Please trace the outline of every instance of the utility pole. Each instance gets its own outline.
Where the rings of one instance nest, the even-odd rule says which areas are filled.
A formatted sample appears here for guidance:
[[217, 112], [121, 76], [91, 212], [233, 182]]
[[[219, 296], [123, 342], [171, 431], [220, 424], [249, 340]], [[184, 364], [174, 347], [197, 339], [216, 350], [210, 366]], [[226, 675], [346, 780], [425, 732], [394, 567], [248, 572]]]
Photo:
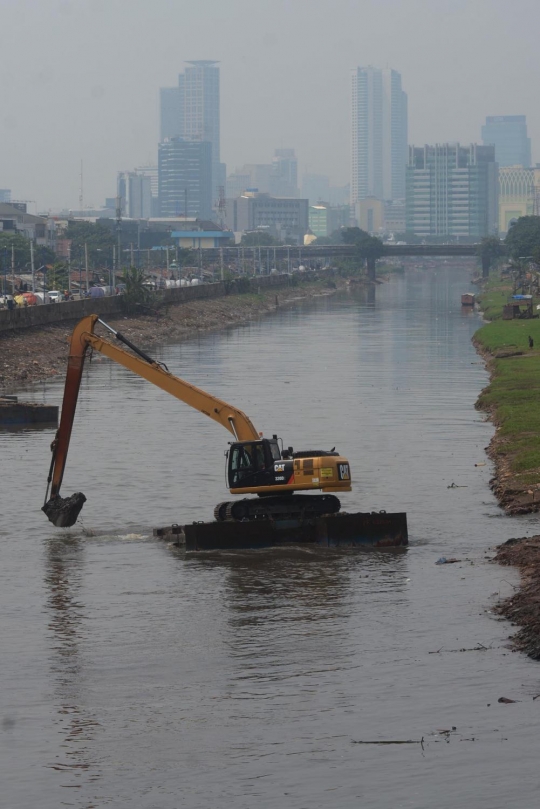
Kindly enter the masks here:
[[119, 273], [121, 266], [121, 239], [122, 217], [122, 211], [121, 198], [119, 194], [116, 198], [116, 220], [117, 242], [117, 260], [116, 269]]
[[34, 245], [33, 238], [30, 242], [31, 265], [32, 281], [32, 292], [35, 292], [35, 277], [34, 254]]
[[71, 297], [71, 245], [69, 245], [68, 248], [68, 289], [69, 297]]
[[83, 195], [83, 161], [81, 158], [80, 165], [80, 190], [79, 201], [81, 213], [82, 214], [84, 198]]
[[224, 279], [224, 262], [223, 251], [223, 247], [220, 247], [220, 263], [221, 277], [221, 281], [225, 280]]
[[89, 289], [89, 276], [88, 255], [88, 250], [86, 241], [84, 245], [85, 259], [85, 266], [86, 288], [86, 293], [88, 293]]
[[12, 269], [12, 295], [13, 295], [15, 287], [15, 247], [12, 243], [11, 267]]

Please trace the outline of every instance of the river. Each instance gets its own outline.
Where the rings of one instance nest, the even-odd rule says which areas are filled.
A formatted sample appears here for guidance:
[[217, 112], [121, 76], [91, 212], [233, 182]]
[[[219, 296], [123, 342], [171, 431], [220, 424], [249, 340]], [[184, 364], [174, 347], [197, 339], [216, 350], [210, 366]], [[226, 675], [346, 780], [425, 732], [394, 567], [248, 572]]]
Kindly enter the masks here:
[[[153, 526], [211, 518], [213, 505], [226, 496], [223, 454], [229, 437], [219, 426], [121, 368], [95, 357], [85, 374], [62, 494], [83, 490], [88, 498], [79, 523], [71, 532], [52, 528], [41, 512], [52, 432], [0, 433], [2, 466], [0, 606], [1, 610], [0, 761], [2, 808], [151, 809], [367, 808], [448, 809], [455, 807], [531, 809], [538, 801], [539, 666], [507, 648], [511, 626], [490, 612], [494, 602], [517, 584], [517, 574], [489, 562], [491, 548], [510, 537], [536, 533], [537, 517], [505, 518], [488, 488], [491, 467], [484, 453], [493, 429], [473, 405], [488, 376], [470, 341], [480, 316], [460, 310], [460, 294], [469, 287], [469, 273], [443, 264], [439, 271], [411, 272], [377, 288], [374, 301], [364, 289], [304, 302], [245, 325], [153, 351], [175, 373], [242, 408], [267, 435], [276, 433], [296, 448], [336, 448], [350, 459], [355, 490], [341, 497], [345, 510], [407, 510], [411, 545], [402, 552], [298, 549], [187, 555], [152, 536]], [[60, 404], [64, 380], [56, 379], [22, 396]], [[462, 560], [457, 564], [435, 565], [440, 556]], [[497, 703], [500, 696], [519, 700], [514, 704]]]

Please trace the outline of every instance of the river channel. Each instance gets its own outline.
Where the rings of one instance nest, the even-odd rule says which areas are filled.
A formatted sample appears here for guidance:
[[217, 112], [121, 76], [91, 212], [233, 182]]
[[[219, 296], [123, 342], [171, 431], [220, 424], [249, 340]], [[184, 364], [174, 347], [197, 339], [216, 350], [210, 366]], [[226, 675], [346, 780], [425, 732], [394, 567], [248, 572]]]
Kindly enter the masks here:
[[[473, 405], [488, 376], [470, 342], [480, 315], [460, 310], [460, 295], [469, 288], [469, 273], [443, 264], [438, 271], [411, 272], [377, 288], [374, 301], [364, 289], [304, 302], [246, 325], [153, 350], [171, 371], [242, 408], [266, 435], [276, 433], [297, 449], [337, 447], [351, 462], [355, 490], [341, 497], [345, 510], [407, 510], [411, 545], [402, 552], [299, 549], [188, 555], [151, 536], [153, 526], [211, 518], [213, 505], [226, 497], [224, 457], [228, 436], [219, 426], [123, 369], [96, 357], [86, 370], [62, 493], [82, 490], [88, 497], [80, 522], [70, 532], [52, 528], [41, 512], [52, 431], [0, 433], [1, 487], [0, 805], [6, 809], [112, 807], [116, 809], [317, 809], [321, 807], [377, 809], [532, 808], [538, 801], [540, 665], [508, 649], [509, 624], [496, 618], [490, 608], [517, 583], [516, 573], [489, 562], [491, 548], [509, 538], [537, 533], [537, 517], [505, 518], [487, 486], [492, 471], [484, 452], [493, 430]], [[19, 394], [49, 403], [61, 403], [62, 378]], [[435, 565], [441, 556], [462, 560], [457, 564]], [[518, 702], [498, 704], [501, 696]]]

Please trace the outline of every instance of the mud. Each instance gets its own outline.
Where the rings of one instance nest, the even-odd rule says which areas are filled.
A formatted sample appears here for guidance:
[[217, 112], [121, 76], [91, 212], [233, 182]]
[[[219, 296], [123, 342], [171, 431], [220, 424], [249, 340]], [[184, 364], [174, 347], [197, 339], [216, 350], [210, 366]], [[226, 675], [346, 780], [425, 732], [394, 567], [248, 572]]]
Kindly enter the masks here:
[[[273, 289], [258, 295], [246, 294], [180, 304], [163, 309], [157, 315], [115, 318], [110, 320], [110, 324], [135, 343], [144, 346], [169, 340], [179, 341], [192, 335], [243, 323], [287, 305], [291, 305], [300, 300], [332, 294], [336, 290], [315, 282], [298, 286]], [[0, 334], [0, 392], [8, 393], [12, 388], [19, 387], [21, 382], [34, 383], [65, 372], [70, 337], [74, 323], [63, 323], [36, 328]]]
[[513, 647], [524, 652], [534, 660], [540, 660], [540, 535], [510, 540], [498, 547], [494, 561], [502, 565], [509, 565], [517, 567], [520, 571], [521, 577], [521, 586], [517, 592], [497, 605], [496, 611], [520, 628], [516, 634], [511, 638]]

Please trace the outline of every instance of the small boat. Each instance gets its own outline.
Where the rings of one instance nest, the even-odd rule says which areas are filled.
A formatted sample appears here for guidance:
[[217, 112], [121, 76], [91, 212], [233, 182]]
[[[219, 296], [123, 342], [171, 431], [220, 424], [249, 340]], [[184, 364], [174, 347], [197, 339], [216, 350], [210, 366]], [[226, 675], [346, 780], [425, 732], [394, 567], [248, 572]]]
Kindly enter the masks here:
[[464, 306], [469, 306], [474, 307], [475, 303], [475, 294], [473, 293], [465, 293], [461, 295], [461, 305]]

